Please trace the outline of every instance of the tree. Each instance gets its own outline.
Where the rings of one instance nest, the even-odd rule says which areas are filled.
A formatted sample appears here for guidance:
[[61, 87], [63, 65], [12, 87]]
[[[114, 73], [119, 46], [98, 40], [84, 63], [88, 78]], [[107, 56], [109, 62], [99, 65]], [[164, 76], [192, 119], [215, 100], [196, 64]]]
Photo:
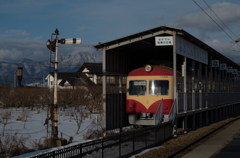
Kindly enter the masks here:
[[26, 110], [22, 112], [22, 118], [21, 119], [24, 123], [24, 129], [27, 121], [27, 120], [30, 116], [30, 115], [29, 111]]
[[70, 89], [60, 89], [58, 92], [58, 104], [61, 109], [62, 107], [64, 112], [65, 110], [65, 109], [67, 105], [70, 106], [71, 106], [73, 101], [72, 98], [73, 91]]
[[74, 110], [71, 112], [70, 111], [71, 116], [75, 121], [77, 124], [77, 128], [78, 126], [76, 133], [74, 134], [78, 134], [79, 131], [82, 123], [83, 123], [83, 121], [87, 116], [82, 112], [82, 108], [79, 109], [81, 109], [80, 112], [78, 112]]
[[100, 112], [101, 114], [102, 110], [102, 87], [97, 85], [94, 85], [89, 87], [89, 91], [88, 104], [86, 104], [87, 109], [88, 109], [90, 114], [92, 114], [95, 108], [98, 112]]
[[2, 136], [4, 136], [4, 133], [6, 125], [10, 123], [9, 121], [11, 118], [11, 111], [9, 110], [1, 110], [0, 114], [0, 118], [2, 122], [3, 126], [3, 131]]

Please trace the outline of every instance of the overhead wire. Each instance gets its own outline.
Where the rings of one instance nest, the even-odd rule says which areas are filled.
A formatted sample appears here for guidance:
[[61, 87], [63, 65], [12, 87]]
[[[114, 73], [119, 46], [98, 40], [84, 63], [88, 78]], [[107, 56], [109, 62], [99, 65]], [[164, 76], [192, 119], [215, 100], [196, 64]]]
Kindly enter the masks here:
[[[195, 4], [208, 16], [212, 21], [214, 21], [215, 24], [225, 33], [228, 37], [234, 41], [236, 41], [221, 27], [208, 13], [194, 0], [192, 1], [196, 3]], [[237, 45], [240, 47], [238, 44]]]
[[238, 38], [236, 34], [229, 29], [229, 28], [219, 17], [211, 8], [207, 3], [205, 0], [203, 0], [204, 2], [208, 7], [215, 15], [227, 29], [237, 38]]

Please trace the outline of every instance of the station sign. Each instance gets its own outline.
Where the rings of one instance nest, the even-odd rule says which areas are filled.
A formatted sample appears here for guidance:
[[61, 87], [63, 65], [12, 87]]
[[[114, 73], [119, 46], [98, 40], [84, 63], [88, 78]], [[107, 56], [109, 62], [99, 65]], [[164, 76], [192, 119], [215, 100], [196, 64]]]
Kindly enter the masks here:
[[169, 46], [173, 45], [173, 37], [171, 36], [163, 36], [159, 37], [155, 37], [155, 45], [158, 46]]
[[228, 73], [232, 72], [232, 67], [227, 67], [227, 72], [230, 72]]
[[233, 69], [232, 74], [237, 74], [237, 69]]
[[239, 70], [237, 75], [240, 76], [240, 72]]
[[220, 70], [226, 70], [227, 66], [227, 64], [220, 64]]
[[184, 39], [179, 36], [177, 36], [176, 47], [177, 45], [177, 54], [179, 54], [186, 57], [194, 60], [208, 65], [208, 52], [193, 44]]
[[219, 67], [219, 60], [212, 60], [212, 67]]

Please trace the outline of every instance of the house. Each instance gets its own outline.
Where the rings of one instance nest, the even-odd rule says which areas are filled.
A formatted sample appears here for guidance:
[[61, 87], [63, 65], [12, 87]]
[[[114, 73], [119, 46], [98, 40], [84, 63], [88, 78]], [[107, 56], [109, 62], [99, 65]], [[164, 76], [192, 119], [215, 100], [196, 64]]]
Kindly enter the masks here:
[[[58, 87], [62, 89], [72, 89], [77, 86], [82, 86], [86, 87], [90, 85], [102, 85], [102, 63], [83, 63], [83, 64], [78, 70], [76, 73], [64, 73], [58, 72]], [[117, 86], [119, 83], [119, 78], [116, 76], [106, 76], [106, 82], [107, 84], [111, 84], [113, 86]], [[46, 80], [48, 80], [48, 86], [49, 88], [53, 88], [54, 79], [53, 74], [53, 72], [46, 77]], [[123, 86], [126, 85], [126, 76], [123, 76], [122, 78], [122, 82]]]
[[84, 74], [80, 74], [76, 77], [67, 77], [63, 78], [59, 84], [59, 86], [60, 86], [65, 89], [74, 89], [76, 87], [86, 87], [90, 85], [95, 85], [95, 83]]
[[[77, 77], [77, 73], [72, 73], [62, 72], [58, 72], [57, 78], [57, 82], [58, 88], [64, 88], [58, 84], [62, 81], [62, 79], [67, 78], [75, 78]], [[48, 87], [48, 88], [52, 89], [54, 86], [54, 73], [52, 72], [44, 79], [48, 81], [47, 83]]]
[[84, 74], [91, 80], [96, 84], [99, 84], [101, 82], [102, 78], [101, 79], [102, 73], [102, 63], [83, 63], [83, 64], [79, 69], [77, 72], [78, 75], [83, 74]]
[[[98, 84], [96, 85], [102, 84], [102, 63], [84, 63], [79, 69], [77, 72], [78, 76], [80, 74], [84, 74], [96, 84]], [[114, 84], [119, 84], [119, 82], [118, 77], [114, 76], [106, 76], [106, 83], [109, 84], [116, 85]], [[126, 76], [123, 76], [122, 79], [122, 84], [126, 84]]]

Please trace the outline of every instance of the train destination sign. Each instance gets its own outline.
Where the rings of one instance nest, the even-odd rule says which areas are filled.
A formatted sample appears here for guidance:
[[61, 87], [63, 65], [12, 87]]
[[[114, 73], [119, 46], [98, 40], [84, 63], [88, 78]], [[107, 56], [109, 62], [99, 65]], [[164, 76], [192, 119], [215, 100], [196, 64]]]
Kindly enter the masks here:
[[212, 60], [212, 67], [219, 67], [219, 60]]
[[226, 70], [227, 66], [226, 64], [220, 64], [220, 70]]
[[178, 36], [177, 37], [177, 54], [179, 54], [183, 56], [187, 56], [186, 57], [200, 62], [206, 64], [208, 64], [208, 52], [193, 44]]
[[232, 72], [232, 67], [227, 67], [227, 72]]
[[146, 85], [146, 81], [136, 81], [135, 80], [134, 85]]
[[237, 69], [233, 69], [232, 74], [237, 74]]
[[171, 36], [163, 36], [159, 37], [155, 37], [155, 45], [158, 46], [168, 46], [173, 45], [173, 37]]

